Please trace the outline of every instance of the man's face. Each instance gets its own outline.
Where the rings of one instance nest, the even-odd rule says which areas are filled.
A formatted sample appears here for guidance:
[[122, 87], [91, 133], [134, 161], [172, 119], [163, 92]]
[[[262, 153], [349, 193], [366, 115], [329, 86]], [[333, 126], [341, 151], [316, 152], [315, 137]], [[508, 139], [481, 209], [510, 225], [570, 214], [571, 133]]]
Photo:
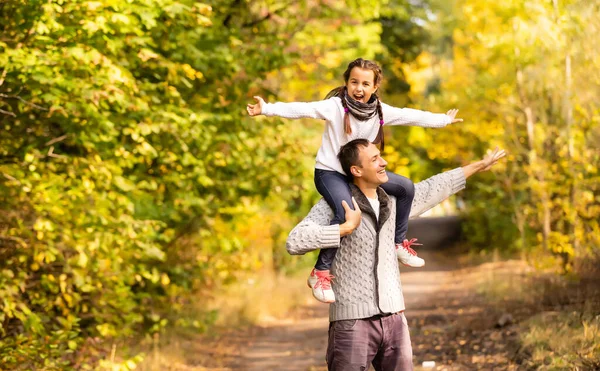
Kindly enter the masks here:
[[388, 178], [385, 169], [388, 163], [380, 156], [380, 152], [374, 144], [370, 143], [368, 147], [361, 147], [359, 154], [359, 158], [360, 166], [352, 166], [353, 175], [360, 178], [364, 182], [374, 186], [378, 186], [387, 182]]

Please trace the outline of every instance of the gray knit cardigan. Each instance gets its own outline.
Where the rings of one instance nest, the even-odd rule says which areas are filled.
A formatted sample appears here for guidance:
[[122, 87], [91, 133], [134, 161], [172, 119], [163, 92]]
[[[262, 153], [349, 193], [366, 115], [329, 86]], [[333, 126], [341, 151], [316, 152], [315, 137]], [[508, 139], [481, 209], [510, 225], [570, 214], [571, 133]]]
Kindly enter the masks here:
[[[400, 278], [399, 265], [396, 254], [394, 240], [395, 216], [395, 197], [387, 195], [382, 189], [378, 189], [380, 208], [379, 221], [365, 195], [356, 186], [351, 186], [353, 194], [362, 212], [362, 221], [355, 231], [340, 241], [339, 225], [328, 225], [334, 213], [322, 198], [290, 233], [285, 246], [290, 254], [297, 255], [324, 248], [339, 248], [330, 271], [335, 278], [332, 286], [336, 297], [336, 302], [330, 305], [330, 321], [367, 318], [379, 314], [400, 312], [405, 309]], [[418, 216], [465, 187], [465, 177], [462, 168], [457, 168], [415, 184], [415, 194], [410, 214], [411, 218]]]

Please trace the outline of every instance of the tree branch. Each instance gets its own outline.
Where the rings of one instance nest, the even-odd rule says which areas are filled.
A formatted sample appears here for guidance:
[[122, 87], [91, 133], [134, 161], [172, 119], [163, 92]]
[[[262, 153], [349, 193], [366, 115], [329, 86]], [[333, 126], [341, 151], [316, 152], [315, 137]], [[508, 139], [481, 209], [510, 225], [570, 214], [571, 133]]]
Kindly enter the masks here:
[[19, 183], [20, 184], [22, 183], [17, 179], [8, 174], [3, 172], [4, 173], [2, 173], [4, 177], [12, 181], [15, 181]]
[[5, 80], [7, 74], [7, 70], [6, 67], [3, 71], [1, 76], [0, 77], [0, 86], [2, 86]]
[[11, 99], [16, 99], [30, 106], [41, 110], [48, 111], [48, 109], [35, 104], [31, 102], [27, 101], [21, 97], [17, 95], [9, 95], [1, 93], [0, 94], [0, 98]]
[[278, 9], [273, 10], [268, 12], [265, 16], [259, 19], [246, 23], [242, 24], [241, 28], [246, 28], [253, 27], [261, 23], [270, 19], [275, 15], [277, 15], [281, 13], [288, 8], [289, 5], [293, 4], [293, 2], [291, 2], [283, 6]]
[[16, 48], [19, 49], [20, 49], [25, 42], [27, 42], [27, 41], [31, 35], [35, 33], [35, 28], [32, 26], [28, 32], [26, 33], [25, 38], [16, 45]]
[[15, 156], [9, 155], [11, 156], [0, 156], [0, 165], [11, 164], [18, 164], [18, 158]]
[[17, 237], [9, 236], [0, 236], [0, 247], [2, 247], [5, 245], [4, 241], [10, 241], [19, 245], [23, 248], [27, 248], [28, 246], [26, 242], [22, 239]]
[[259, 19], [255, 20], [251, 22], [242, 24], [242, 28], [247, 28], [255, 26], [265, 21], [270, 19], [272, 17], [273, 13], [269, 12], [263, 17]]
[[12, 112], [1, 109], [0, 108], [0, 113], [8, 115], [14, 117], [16, 117], [16, 115]]
[[68, 134], [66, 134], [59, 137], [53, 139], [49, 141], [44, 145], [46, 146], [50, 146], [67, 138], [68, 136]]
[[62, 155], [58, 155], [53, 153], [54, 149], [54, 146], [51, 146], [47, 154], [48, 157], [59, 158], [66, 158], [66, 156]]
[[[223, 22], [223, 26], [228, 27], [229, 27], [233, 15], [232, 13], [228, 13]], [[229, 8], [231, 8], [236, 9], [240, 4], [240, 0], [235, 0], [231, 5]]]

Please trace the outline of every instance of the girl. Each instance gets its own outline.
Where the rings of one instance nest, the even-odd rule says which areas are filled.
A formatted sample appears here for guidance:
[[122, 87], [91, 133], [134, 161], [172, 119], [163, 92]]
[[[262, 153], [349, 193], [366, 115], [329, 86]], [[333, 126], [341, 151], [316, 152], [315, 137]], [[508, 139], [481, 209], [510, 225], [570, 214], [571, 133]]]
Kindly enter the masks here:
[[[323, 101], [304, 103], [266, 103], [261, 97], [255, 96], [257, 104], [247, 104], [247, 110], [250, 116], [262, 115], [275, 116], [293, 119], [300, 118], [313, 118], [326, 120], [326, 125], [321, 144], [316, 157], [315, 174], [315, 184], [318, 191], [325, 199], [334, 212], [331, 224], [342, 224], [345, 220], [345, 211], [341, 204], [344, 199], [351, 208], [353, 204], [348, 179], [341, 167], [337, 155], [342, 145], [354, 139], [363, 138], [380, 145], [382, 152], [384, 147], [383, 125], [408, 125], [426, 127], [442, 127], [463, 120], [455, 118], [458, 111], [454, 109], [445, 114], [437, 114], [406, 108], [397, 108], [382, 103], [377, 95], [382, 79], [382, 69], [374, 62], [360, 58], [351, 62], [344, 74], [345, 85], [332, 90]], [[405, 265], [416, 267], [424, 266], [424, 262], [410, 246], [415, 240], [409, 241], [405, 239], [408, 226], [408, 218], [414, 194], [414, 185], [409, 179], [387, 171], [389, 181], [381, 186], [387, 193], [396, 197], [396, 222], [395, 239], [399, 260]], [[337, 249], [322, 249], [308, 280], [308, 285], [312, 288], [314, 297], [321, 302], [330, 303], [335, 301], [329, 271]]]

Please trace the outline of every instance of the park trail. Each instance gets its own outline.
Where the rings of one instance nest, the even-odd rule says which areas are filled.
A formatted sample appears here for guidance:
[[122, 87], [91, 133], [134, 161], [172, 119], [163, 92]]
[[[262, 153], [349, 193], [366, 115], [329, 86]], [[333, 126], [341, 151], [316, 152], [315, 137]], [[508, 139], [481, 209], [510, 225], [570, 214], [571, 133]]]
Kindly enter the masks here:
[[[497, 308], [490, 307], [476, 292], [473, 283], [488, 276], [491, 270], [501, 269], [508, 270], [513, 269], [510, 263], [497, 263], [493, 266], [460, 268], [448, 256], [437, 253], [424, 252], [420, 254], [427, 260], [426, 268], [402, 268], [401, 276], [406, 304], [406, 315], [410, 328], [414, 357], [415, 370], [424, 370], [423, 362], [435, 362], [435, 367], [426, 370], [517, 370], [513, 360], [516, 350], [516, 335], [515, 326], [499, 326], [506, 314]], [[177, 364], [165, 365], [159, 370], [196, 371], [216, 371], [237, 370], [258, 371], [273, 370], [296, 371], [326, 371], [325, 354], [327, 341], [328, 313], [327, 305], [311, 300], [310, 304], [300, 307], [284, 319], [271, 319], [245, 330], [232, 330], [211, 338], [191, 338], [181, 344], [184, 356], [183, 361]], [[311, 294], [307, 287], [307, 298]]]
[[[460, 262], [462, 257], [451, 249], [435, 250], [448, 241], [434, 238], [433, 234], [442, 228], [431, 228], [431, 221], [427, 224], [429, 235], [424, 236], [428, 249], [421, 248], [418, 254], [426, 260], [426, 266], [422, 268], [401, 267], [401, 277], [406, 306], [406, 316], [409, 324], [413, 349], [415, 370], [425, 370], [424, 363], [436, 362], [433, 370], [517, 370], [514, 360], [516, 351], [516, 327], [511, 325], [510, 316], [498, 308], [491, 307], [476, 290], [482, 282], [489, 282], [495, 271], [509, 272], [521, 268], [518, 262], [507, 262], [489, 263], [477, 266], [463, 266]], [[245, 330], [233, 330], [208, 338], [192, 338], [180, 344], [184, 360], [159, 369], [178, 371], [222, 371], [229, 370], [260, 371], [271, 370], [294, 371], [326, 371], [325, 357], [328, 325], [328, 306], [313, 299], [307, 287], [307, 304], [295, 310], [284, 319], [271, 319]], [[420, 227], [412, 225], [414, 231]]]

